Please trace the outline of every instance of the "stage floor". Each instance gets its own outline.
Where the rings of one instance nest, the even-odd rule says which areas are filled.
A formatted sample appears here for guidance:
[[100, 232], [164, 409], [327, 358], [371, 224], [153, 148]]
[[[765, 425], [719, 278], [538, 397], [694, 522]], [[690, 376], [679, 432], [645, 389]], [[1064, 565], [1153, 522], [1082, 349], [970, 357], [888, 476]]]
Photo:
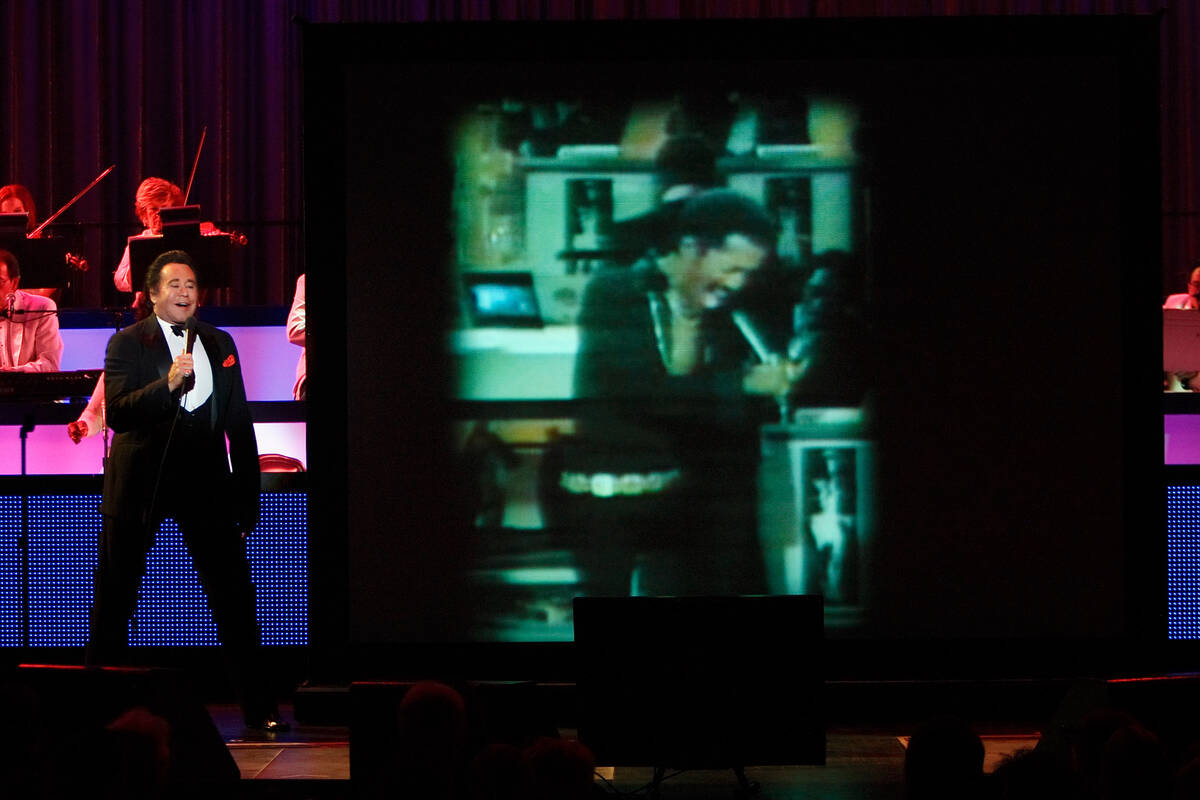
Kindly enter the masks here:
[[[827, 734], [827, 762], [825, 766], [753, 767], [746, 769], [746, 778], [759, 785], [762, 800], [788, 800], [818, 796], [830, 800], [857, 800], [861, 798], [903, 798], [904, 751], [908, 730], [888, 730], [865, 727], [832, 727]], [[306, 782], [298, 796], [326, 798], [349, 797], [350, 768], [349, 731], [347, 727], [297, 725], [287, 734], [247, 738], [236, 705], [211, 705], [207, 708], [239, 767], [244, 781], [255, 781], [273, 797], [292, 795], [280, 782], [293, 781]], [[662, 798], [728, 798], [738, 787], [733, 772], [714, 770], [692, 770], [669, 775], [660, 788]], [[1010, 725], [991, 727], [977, 725], [986, 749], [985, 771], [991, 771], [1005, 756], [1036, 744], [1038, 732], [1028, 727]], [[650, 783], [653, 771], [647, 767], [600, 767], [597, 780], [606, 783], [614, 796], [635, 791]], [[282, 708], [285, 719], [293, 720], [291, 707]], [[572, 736], [574, 731], [561, 731], [563, 736]]]

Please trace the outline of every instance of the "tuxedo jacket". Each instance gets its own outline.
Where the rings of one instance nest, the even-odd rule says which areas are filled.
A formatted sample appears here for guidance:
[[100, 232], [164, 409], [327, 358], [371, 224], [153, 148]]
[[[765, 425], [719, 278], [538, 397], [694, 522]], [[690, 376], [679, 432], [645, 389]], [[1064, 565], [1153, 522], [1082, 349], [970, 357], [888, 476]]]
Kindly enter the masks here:
[[[231, 519], [245, 531], [251, 531], [259, 519], [260, 479], [257, 446], [236, 347], [230, 334], [197, 319], [197, 339], [203, 344], [214, 375], [207, 436], [195, 437], [195, 445], [185, 452], [175, 445], [169, 462], [163, 461], [182, 392], [169, 390], [167, 376], [173, 360], [161, 327], [153, 314], [111, 336], [106, 353], [104, 383], [107, 423], [115, 435], [105, 468], [102, 513], [117, 518], [142, 519], [162, 473], [155, 502], [156, 516], [175, 516], [184, 510], [228, 510]], [[179, 443], [181, 431], [173, 433]]]

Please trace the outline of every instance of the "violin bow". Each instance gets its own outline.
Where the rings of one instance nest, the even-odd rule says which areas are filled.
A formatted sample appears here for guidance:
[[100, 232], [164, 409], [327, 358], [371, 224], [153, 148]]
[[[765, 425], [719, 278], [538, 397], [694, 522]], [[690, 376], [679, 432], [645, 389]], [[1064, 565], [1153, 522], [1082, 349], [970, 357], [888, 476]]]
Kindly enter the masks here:
[[203, 126], [200, 139], [187, 185], [183, 200], [183, 205], [187, 205], [187, 201], [192, 187], [202, 149], [206, 138], [207, 126]]
[[44, 228], [52, 222], [89, 191], [101, 180], [105, 177], [115, 168], [115, 164], [109, 167], [98, 175], [95, 179], [56, 212], [48, 218], [29, 234], [29, 238], [36, 238]]

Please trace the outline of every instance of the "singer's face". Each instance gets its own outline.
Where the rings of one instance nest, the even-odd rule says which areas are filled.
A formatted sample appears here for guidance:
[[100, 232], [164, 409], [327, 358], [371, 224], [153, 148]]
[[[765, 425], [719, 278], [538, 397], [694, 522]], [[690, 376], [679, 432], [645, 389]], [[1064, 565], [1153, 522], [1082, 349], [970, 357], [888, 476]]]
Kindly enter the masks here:
[[704, 249], [694, 242], [681, 245], [680, 253], [686, 265], [678, 288], [686, 305], [697, 311], [717, 308], [727, 303], [734, 293], [744, 286], [749, 275], [766, 261], [767, 251], [742, 234], [734, 233], [728, 235], [721, 246]]
[[10, 278], [8, 264], [0, 260], [0, 300], [3, 300], [13, 293], [18, 288], [19, 278]]
[[160, 318], [174, 324], [182, 324], [195, 313], [197, 302], [197, 285], [194, 271], [185, 264], [172, 262], [164, 266], [160, 274], [157, 288], [151, 290], [150, 297], [155, 314]]

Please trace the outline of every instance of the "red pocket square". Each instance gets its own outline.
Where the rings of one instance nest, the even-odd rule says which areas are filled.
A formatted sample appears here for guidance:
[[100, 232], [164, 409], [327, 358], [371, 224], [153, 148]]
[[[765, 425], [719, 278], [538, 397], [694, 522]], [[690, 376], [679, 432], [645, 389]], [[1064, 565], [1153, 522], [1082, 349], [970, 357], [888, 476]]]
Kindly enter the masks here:
[[222, 366], [226, 368], [230, 367], [236, 364], [236, 359], [234, 355], [230, 353], [225, 359], [222, 363]]

